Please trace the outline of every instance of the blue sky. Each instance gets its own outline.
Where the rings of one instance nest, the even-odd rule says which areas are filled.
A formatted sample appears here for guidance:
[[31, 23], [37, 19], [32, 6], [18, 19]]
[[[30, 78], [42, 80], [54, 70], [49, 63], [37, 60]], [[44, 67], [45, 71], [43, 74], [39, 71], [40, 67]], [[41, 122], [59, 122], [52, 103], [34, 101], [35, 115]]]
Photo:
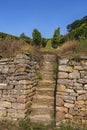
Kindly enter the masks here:
[[83, 17], [87, 15], [87, 0], [0, 0], [0, 32], [3, 32], [18, 36], [22, 33], [24, 32], [25, 34], [26, 35], [30, 37], [32, 36], [32, 32], [34, 28], [37, 28], [41, 33], [43, 37], [48, 38], [52, 37], [55, 29], [59, 27], [60, 27], [61, 34], [65, 34], [67, 32], [66, 27], [66, 26], [74, 21]]

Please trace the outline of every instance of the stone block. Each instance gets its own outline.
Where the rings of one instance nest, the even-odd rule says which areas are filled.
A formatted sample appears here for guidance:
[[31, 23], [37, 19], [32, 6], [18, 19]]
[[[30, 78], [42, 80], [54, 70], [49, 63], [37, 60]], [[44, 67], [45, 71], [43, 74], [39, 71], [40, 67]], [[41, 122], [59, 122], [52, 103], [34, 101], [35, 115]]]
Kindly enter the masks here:
[[74, 104], [68, 103], [64, 103], [64, 107], [69, 108], [74, 108]]
[[77, 101], [80, 100], [86, 101], [87, 99], [87, 94], [82, 94], [77, 97]]
[[65, 119], [65, 113], [62, 111], [57, 111], [56, 116], [56, 121], [60, 122], [61, 121]]
[[7, 84], [5, 83], [0, 83], [0, 91], [2, 89], [6, 89], [7, 88]]
[[21, 95], [17, 97], [17, 103], [25, 103], [26, 101], [26, 96], [22, 95]]
[[86, 90], [77, 90], [75, 91], [79, 94], [85, 94], [86, 92]]
[[25, 71], [25, 67], [20, 67], [16, 69], [15, 73], [25, 72], [23, 71]]
[[83, 84], [87, 84], [87, 79], [83, 78], [81, 80], [81, 78], [77, 80], [77, 82]]
[[11, 102], [5, 101], [0, 101], [0, 107], [9, 108], [11, 108]]
[[85, 103], [85, 101], [83, 100], [80, 100], [76, 101], [76, 104], [79, 105], [84, 105]]
[[68, 88], [72, 88], [73, 86], [74, 81], [71, 79], [58, 79], [57, 82], [58, 85], [62, 84], [63, 85], [67, 86]]
[[62, 58], [64, 59], [59, 59], [59, 61], [58, 61], [60, 65], [66, 65], [68, 63], [69, 59], [67, 58]]
[[68, 108], [64, 107], [65, 106], [60, 107], [56, 106], [56, 111], [61, 111], [65, 113], [69, 112], [68, 111]]
[[12, 118], [13, 120], [13, 118], [17, 119], [21, 119], [25, 118], [25, 114], [21, 113], [8, 113], [8, 115], [7, 116]]
[[73, 72], [73, 67], [65, 65], [59, 65], [58, 70], [59, 71], [71, 73], [69, 72]]
[[5, 109], [1, 109], [3, 110], [0, 110], [0, 117], [6, 117], [6, 113], [7, 114]]
[[81, 111], [87, 112], [87, 107], [83, 107], [82, 109], [81, 107]]
[[13, 109], [24, 110], [25, 108], [25, 104], [23, 103], [24, 104], [20, 103], [12, 103], [12, 107]]
[[72, 119], [73, 119], [73, 116], [70, 114], [65, 114], [65, 118]]
[[72, 79], [79, 79], [80, 77], [80, 73], [76, 70], [73, 71], [73, 72], [69, 74], [69, 78]]
[[84, 85], [84, 90], [87, 90], [87, 84]]
[[58, 74], [58, 78], [62, 79], [67, 78], [68, 78], [68, 73], [63, 72], [59, 72]]
[[58, 91], [61, 92], [65, 92], [66, 88], [67, 87], [63, 85], [59, 85], [61, 86], [58, 86]]
[[58, 107], [62, 107], [64, 104], [64, 103], [63, 99], [59, 98], [56, 100], [56, 104]]
[[80, 90], [84, 89], [83, 88], [83, 84], [75, 82], [74, 84], [74, 88]]

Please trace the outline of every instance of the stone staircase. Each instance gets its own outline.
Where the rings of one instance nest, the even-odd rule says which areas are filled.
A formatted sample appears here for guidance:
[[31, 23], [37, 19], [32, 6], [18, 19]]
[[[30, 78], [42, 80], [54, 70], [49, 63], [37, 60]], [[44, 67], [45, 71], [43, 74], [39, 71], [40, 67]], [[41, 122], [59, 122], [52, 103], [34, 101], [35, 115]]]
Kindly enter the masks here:
[[50, 124], [54, 119], [54, 95], [55, 85], [56, 83], [53, 77], [54, 73], [54, 67], [53, 67], [56, 61], [56, 56], [54, 55], [49, 54], [45, 54], [43, 57], [43, 62], [41, 66], [41, 71], [40, 71], [42, 78], [42, 80], [40, 80], [36, 89], [36, 94], [33, 99], [33, 102], [31, 108], [32, 111], [30, 115], [30, 119], [32, 122], [36, 122], [41, 123], [39, 122], [46, 124]]

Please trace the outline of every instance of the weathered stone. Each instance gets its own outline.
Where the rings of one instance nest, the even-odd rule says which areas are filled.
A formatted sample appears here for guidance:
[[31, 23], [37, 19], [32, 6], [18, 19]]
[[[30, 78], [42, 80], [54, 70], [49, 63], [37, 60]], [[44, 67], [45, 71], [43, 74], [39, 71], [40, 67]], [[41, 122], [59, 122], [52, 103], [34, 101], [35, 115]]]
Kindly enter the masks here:
[[4, 110], [0, 110], [0, 117], [6, 117], [6, 113], [7, 115], [6, 110], [2, 109]]
[[25, 104], [19, 103], [12, 103], [12, 108], [20, 110], [24, 110], [25, 108]]
[[65, 65], [61, 65], [58, 67], [59, 71], [68, 72], [73, 72], [73, 68], [70, 66]]
[[16, 119], [20, 118], [21, 119], [25, 118], [25, 114], [19, 113], [8, 113], [8, 117], [12, 117], [14, 119], [15, 118]]
[[61, 92], [65, 92], [66, 88], [67, 87], [63, 85], [59, 85], [61, 86], [58, 86], [58, 91]]
[[73, 73], [73, 69], [70, 65], [68, 68], [67, 66], [67, 72], [71, 73], [72, 71]]
[[28, 85], [30, 84], [30, 80], [21, 80], [20, 79], [19, 84]]
[[58, 86], [60, 84], [64, 85], [68, 87], [69, 85], [69, 89], [71, 87], [73, 87], [73, 80], [69, 79], [58, 79], [57, 84], [58, 82]]
[[65, 113], [61, 111], [57, 111], [56, 117], [56, 121], [60, 122], [61, 121], [64, 119], [65, 119]]
[[18, 68], [16, 69], [16, 73], [24, 72], [25, 70], [25, 68], [23, 67]]
[[7, 85], [6, 83], [0, 83], [0, 89], [6, 89]]
[[75, 102], [77, 103], [75, 104], [80, 105], [84, 105], [85, 104], [84, 100], [79, 100]]
[[68, 93], [73, 93], [75, 91], [72, 89], [66, 89], [65, 91]]
[[58, 78], [62, 79], [67, 78], [68, 78], [68, 73], [63, 72], [59, 72], [58, 74]]
[[68, 63], [69, 59], [67, 58], [62, 58], [64, 59], [59, 59], [59, 61], [58, 61], [60, 65], [66, 65]]
[[81, 64], [83, 65], [87, 65], [87, 60], [81, 60]]
[[78, 100], [83, 100], [83, 101], [87, 100], [87, 94], [82, 94], [78, 96], [77, 99]]
[[78, 83], [87, 84], [87, 79], [78, 79], [77, 83], [78, 81]]
[[11, 102], [4, 101], [0, 101], [0, 107], [9, 108], [11, 108]]
[[76, 97], [74, 96], [66, 95], [68, 96], [63, 96], [63, 98], [65, 101], [68, 100], [75, 101], [76, 99]]
[[69, 110], [69, 114], [72, 115], [78, 115], [78, 110], [79, 109], [75, 110], [75, 106], [74, 108], [70, 108]]
[[73, 108], [74, 106], [74, 104], [68, 103], [64, 103], [64, 106], [68, 108]]
[[80, 110], [86, 112], [87, 112], [87, 108], [85, 107]]
[[70, 114], [65, 114], [65, 118], [72, 119], [73, 119], [73, 116]]
[[87, 74], [87, 72], [85, 71], [80, 71], [81, 77], [82, 78], [86, 78]]
[[84, 85], [84, 90], [87, 90], [87, 84]]
[[84, 90], [77, 90], [75, 91], [79, 94], [85, 94], [87, 92]]
[[25, 103], [26, 101], [26, 96], [22, 95], [21, 95], [17, 97], [17, 103]]
[[56, 102], [56, 105], [60, 107], [61, 107], [65, 104], [64, 103], [63, 99], [59, 98]]
[[87, 64], [86, 66], [84, 65], [85, 66], [81, 65], [80, 66], [76, 66], [73, 68], [81, 71], [85, 71], [83, 70], [87, 71]]
[[73, 72], [69, 74], [69, 78], [72, 79], [79, 79], [80, 77], [80, 73], [76, 70], [73, 71]]
[[83, 89], [83, 85], [80, 83], [75, 82], [74, 85], [75, 90], [76, 89], [80, 89], [81, 91]]
[[68, 111], [68, 108], [61, 106], [63, 107], [58, 107], [57, 105], [56, 110], [57, 111], [61, 111], [65, 113], [69, 112]]
[[65, 99], [65, 102], [74, 104], [74, 100], [71, 100]]

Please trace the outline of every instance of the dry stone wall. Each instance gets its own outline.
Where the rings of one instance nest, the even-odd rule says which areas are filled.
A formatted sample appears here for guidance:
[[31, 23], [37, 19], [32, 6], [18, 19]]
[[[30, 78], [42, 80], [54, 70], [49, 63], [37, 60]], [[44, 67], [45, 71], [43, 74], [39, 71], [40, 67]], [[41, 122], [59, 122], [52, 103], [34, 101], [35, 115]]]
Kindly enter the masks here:
[[[43, 57], [40, 63], [38, 59], [39, 58], [34, 57], [29, 54], [19, 54], [21, 55], [17, 55], [14, 59], [1, 59], [0, 62], [0, 120], [5, 119], [16, 120], [28, 117], [34, 122], [40, 122], [40, 121], [46, 124], [53, 123], [51, 122], [56, 122], [56, 125], [58, 125], [62, 122], [66, 122], [67, 121], [78, 124], [87, 124], [87, 57], [73, 59], [67, 58], [59, 58], [56, 56], [52, 54], [43, 54]], [[42, 80], [38, 81], [38, 79], [39, 78]], [[40, 64], [41, 68], [39, 66]]]
[[58, 67], [58, 75], [57, 84], [56, 101], [56, 112], [57, 110], [56, 117], [56, 122], [57, 126], [60, 122], [65, 121], [63, 122], [67, 121], [78, 124], [87, 124], [87, 58], [85, 57], [77, 59], [62, 58], [58, 59], [59, 64]]
[[31, 103], [33, 99], [33, 96], [35, 93], [37, 83], [37, 79], [35, 67], [39, 68], [38, 67], [37, 60], [33, 56], [26, 54], [22, 54], [15, 57], [15, 58], [10, 60], [6, 59], [0, 60], [0, 119], [6, 119], [15, 120], [25, 118], [27, 115], [28, 110], [30, 109]]

